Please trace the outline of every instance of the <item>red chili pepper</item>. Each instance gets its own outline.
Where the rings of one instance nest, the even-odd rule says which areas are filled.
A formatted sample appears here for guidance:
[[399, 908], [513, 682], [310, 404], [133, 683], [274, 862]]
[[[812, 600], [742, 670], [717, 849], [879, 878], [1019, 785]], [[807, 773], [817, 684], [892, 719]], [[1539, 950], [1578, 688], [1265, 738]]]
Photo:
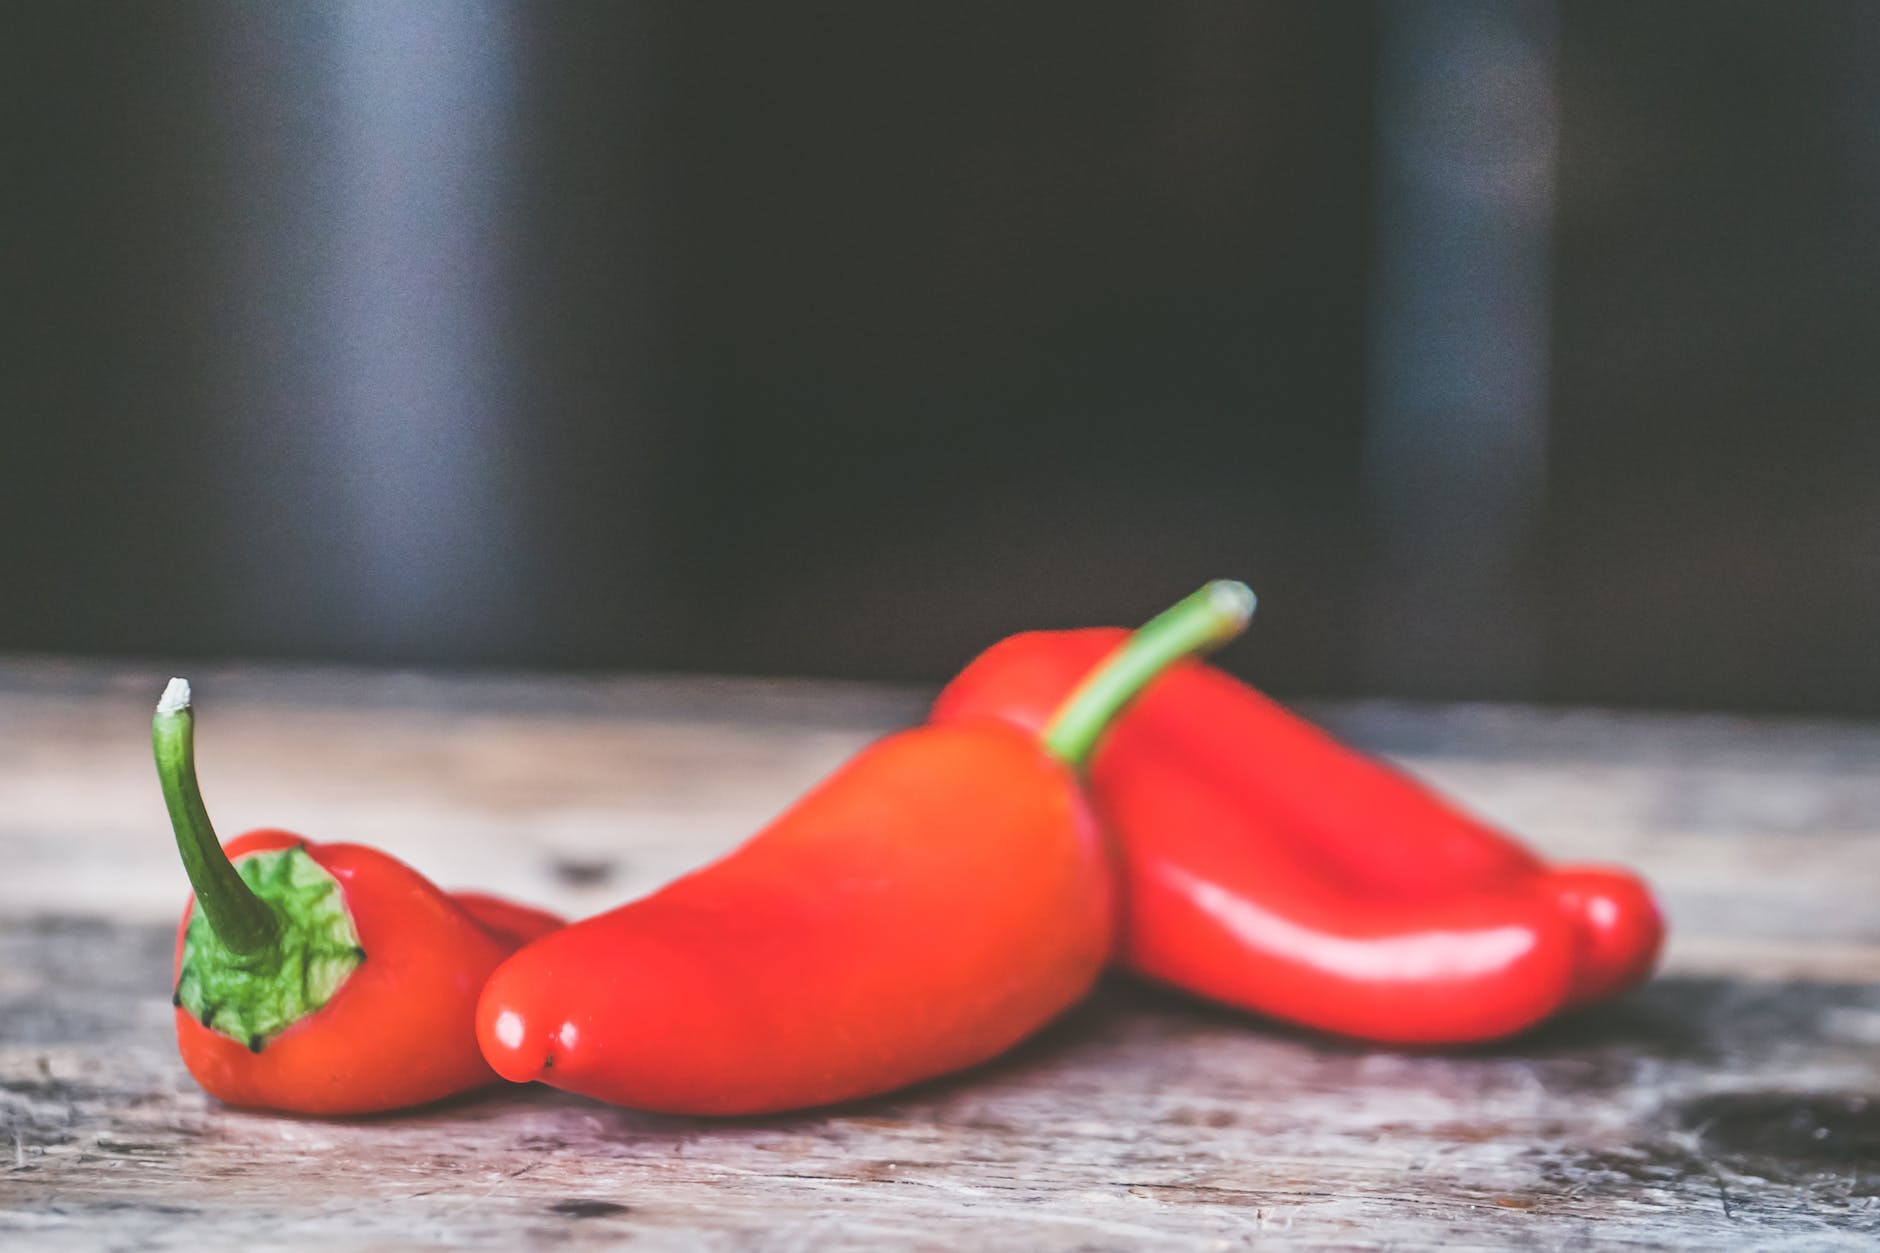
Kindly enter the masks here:
[[[1520, 843], [1457, 809], [1414, 780], [1335, 741], [1255, 690], [1197, 661], [1178, 666], [1121, 719], [1091, 764], [1089, 792], [1120, 845], [1124, 866], [1123, 960], [1135, 969], [1208, 996], [1312, 1027], [1386, 1042], [1457, 1043], [1512, 1034], [1561, 1008], [1612, 996], [1647, 977], [1662, 940], [1662, 919], [1638, 878], [1618, 868], [1548, 867]], [[1029, 728], [1125, 637], [1118, 630], [1021, 633], [992, 646], [949, 684], [935, 705], [937, 723], [997, 716]]]
[[1068, 701], [1042, 738], [993, 718], [906, 730], [866, 748], [736, 852], [644, 899], [564, 929], [530, 945], [491, 975], [478, 1010], [478, 1035], [490, 1064], [512, 1081], [538, 1080], [608, 1101], [666, 1112], [721, 1115], [772, 1112], [863, 1097], [985, 1061], [1033, 1032], [1082, 996], [1111, 956], [1114, 938], [1113, 873], [1108, 851], [1083, 797], [1076, 771], [1114, 715], [1172, 660], [1237, 635], [1253, 603], [1239, 584], [1214, 584], [1154, 621]]
[[420, 1104], [497, 1081], [477, 1049], [473, 1026], [474, 1005], [487, 975], [512, 951], [562, 925], [554, 915], [480, 894], [448, 895], [407, 865], [376, 849], [352, 844], [316, 844], [283, 830], [257, 829], [221, 846], [200, 797], [194, 766], [193, 720], [188, 683], [172, 679], [153, 722], [153, 743], [165, 799], [195, 898], [185, 911], [176, 942], [175, 1023], [184, 1065], [208, 1092], [229, 1104], [322, 1115], [369, 1113]]

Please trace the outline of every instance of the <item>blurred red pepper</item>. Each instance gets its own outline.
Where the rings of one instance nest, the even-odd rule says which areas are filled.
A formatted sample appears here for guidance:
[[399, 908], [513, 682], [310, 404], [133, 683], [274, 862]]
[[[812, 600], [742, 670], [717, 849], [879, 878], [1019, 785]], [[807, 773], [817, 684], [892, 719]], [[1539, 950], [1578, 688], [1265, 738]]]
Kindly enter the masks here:
[[478, 1010], [478, 1035], [491, 1065], [510, 1080], [535, 1080], [621, 1104], [674, 1113], [727, 1115], [779, 1111], [863, 1097], [982, 1062], [1023, 1039], [1080, 998], [1113, 954], [1113, 865], [1080, 786], [1078, 770], [1118, 711], [1175, 659], [1238, 634], [1252, 608], [1252, 594], [1239, 584], [1214, 584], [1153, 622], [1065, 701], [1043, 737], [991, 717], [911, 729], [866, 748], [736, 852], [644, 899], [558, 931], [522, 950], [491, 975]]
[[[1220, 1000], [1315, 1028], [1386, 1042], [1456, 1044], [1512, 1034], [1562, 1008], [1612, 997], [1648, 976], [1662, 940], [1661, 917], [1645, 885], [1627, 871], [1598, 867], [1549, 868], [1521, 844], [1453, 807], [1418, 782], [1335, 741], [1253, 689], [1197, 661], [1176, 667], [1121, 718], [1089, 767], [1089, 793], [1119, 842], [1124, 868], [1122, 958], [1143, 973]], [[936, 723], [1000, 716], [1022, 727], [1039, 727], [1056, 703], [1125, 639], [1121, 630], [1090, 630], [1017, 634], [984, 652], [943, 691], [932, 714]]]
[[175, 1023], [184, 1064], [207, 1091], [229, 1104], [322, 1115], [369, 1113], [424, 1103], [497, 1081], [478, 1050], [473, 1027], [474, 1007], [486, 976], [512, 951], [562, 925], [554, 915], [479, 893], [451, 897], [401, 861], [367, 846], [312, 843], [283, 830], [252, 830], [222, 847], [208, 819], [195, 776], [192, 711], [188, 683], [172, 679], [153, 722], [153, 743], [165, 799], [195, 898], [184, 916], [176, 942]]

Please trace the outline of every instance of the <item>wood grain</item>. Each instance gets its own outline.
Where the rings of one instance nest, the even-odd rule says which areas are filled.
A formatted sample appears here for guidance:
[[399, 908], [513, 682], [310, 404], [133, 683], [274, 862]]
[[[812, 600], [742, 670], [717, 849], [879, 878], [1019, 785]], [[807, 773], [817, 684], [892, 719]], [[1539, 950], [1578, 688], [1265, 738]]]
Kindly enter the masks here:
[[[167, 670], [22, 660], [0, 663], [0, 1244], [22, 1247], [634, 1244], [654, 1248], [1237, 1248], [1273, 1242], [1321, 1247], [1870, 1247], [1880, 1234], [1880, 903], [1880, 727], [1482, 708], [1345, 707], [1316, 711], [1353, 738], [1395, 756], [1561, 857], [1635, 862], [1662, 887], [1675, 932], [1665, 975], [1627, 1001], [1494, 1049], [1452, 1057], [1370, 1050], [1304, 1035], [1119, 978], [1045, 1035], [985, 1069], [892, 1097], [805, 1116], [717, 1122], [645, 1116], [534, 1088], [494, 1091], [398, 1117], [325, 1123], [232, 1112], [201, 1096], [175, 1059], [167, 998], [170, 925], [184, 895], [147, 759], [146, 718]], [[444, 883], [482, 883], [575, 912], [599, 909], [725, 850], [869, 735], [919, 715], [920, 694], [843, 685], [427, 675], [251, 668], [196, 673], [205, 792], [227, 833], [263, 823], [390, 846]]]

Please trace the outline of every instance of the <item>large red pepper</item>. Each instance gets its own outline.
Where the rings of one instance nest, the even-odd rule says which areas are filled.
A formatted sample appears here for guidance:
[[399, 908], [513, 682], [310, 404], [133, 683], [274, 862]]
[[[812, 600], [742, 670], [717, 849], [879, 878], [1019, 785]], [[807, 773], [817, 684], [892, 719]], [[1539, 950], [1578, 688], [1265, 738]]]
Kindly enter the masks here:
[[867, 1096], [985, 1061], [1039, 1028], [1082, 996], [1113, 953], [1113, 866], [1084, 799], [1077, 770], [1117, 711], [1173, 660], [1238, 634], [1253, 603], [1239, 584], [1216, 584], [1156, 620], [1069, 701], [1043, 737], [992, 718], [905, 730], [862, 751], [739, 850], [644, 899], [557, 932], [525, 948], [491, 976], [477, 1014], [485, 1057], [505, 1078], [543, 1082], [616, 1103], [674, 1113], [725, 1115], [780, 1111]]
[[[1390, 1043], [1459, 1043], [1512, 1034], [1563, 1008], [1612, 996], [1647, 977], [1662, 941], [1662, 921], [1648, 891], [1633, 874], [1605, 867], [1548, 867], [1522, 844], [1454, 807], [1411, 778], [1341, 744], [1246, 685], [1197, 661], [1178, 666], [1120, 720], [1090, 766], [1090, 794], [1118, 840], [1124, 865], [1122, 960], [1139, 971], [1217, 999], [1312, 1027]], [[1002, 717], [1021, 727], [1041, 726], [1050, 709], [1125, 638], [1117, 629], [1022, 633], [992, 646], [949, 684], [935, 705], [934, 722]]]
[[172, 679], [153, 722], [153, 742], [165, 799], [195, 897], [183, 918], [176, 942], [175, 1024], [184, 1065], [208, 1092], [229, 1104], [322, 1115], [369, 1113], [420, 1104], [497, 1081], [477, 1049], [473, 1027], [474, 1005], [487, 975], [516, 948], [562, 925], [560, 918], [480, 893], [450, 896], [398, 859], [360, 844], [316, 844], [281, 830], [253, 830], [222, 846], [217, 840], [200, 796], [194, 767], [193, 720], [188, 683]]

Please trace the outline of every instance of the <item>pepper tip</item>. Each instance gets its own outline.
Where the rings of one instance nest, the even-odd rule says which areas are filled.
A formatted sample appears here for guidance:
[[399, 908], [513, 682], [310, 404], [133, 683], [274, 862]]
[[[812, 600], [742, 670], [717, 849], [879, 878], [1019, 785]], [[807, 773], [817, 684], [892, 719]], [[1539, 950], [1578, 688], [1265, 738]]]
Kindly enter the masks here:
[[524, 1013], [513, 1007], [497, 1007], [486, 993], [483, 1004], [479, 1006], [478, 1041], [485, 1060], [498, 1075], [511, 1082], [523, 1083], [535, 1080], [554, 1066], [552, 1043]]

